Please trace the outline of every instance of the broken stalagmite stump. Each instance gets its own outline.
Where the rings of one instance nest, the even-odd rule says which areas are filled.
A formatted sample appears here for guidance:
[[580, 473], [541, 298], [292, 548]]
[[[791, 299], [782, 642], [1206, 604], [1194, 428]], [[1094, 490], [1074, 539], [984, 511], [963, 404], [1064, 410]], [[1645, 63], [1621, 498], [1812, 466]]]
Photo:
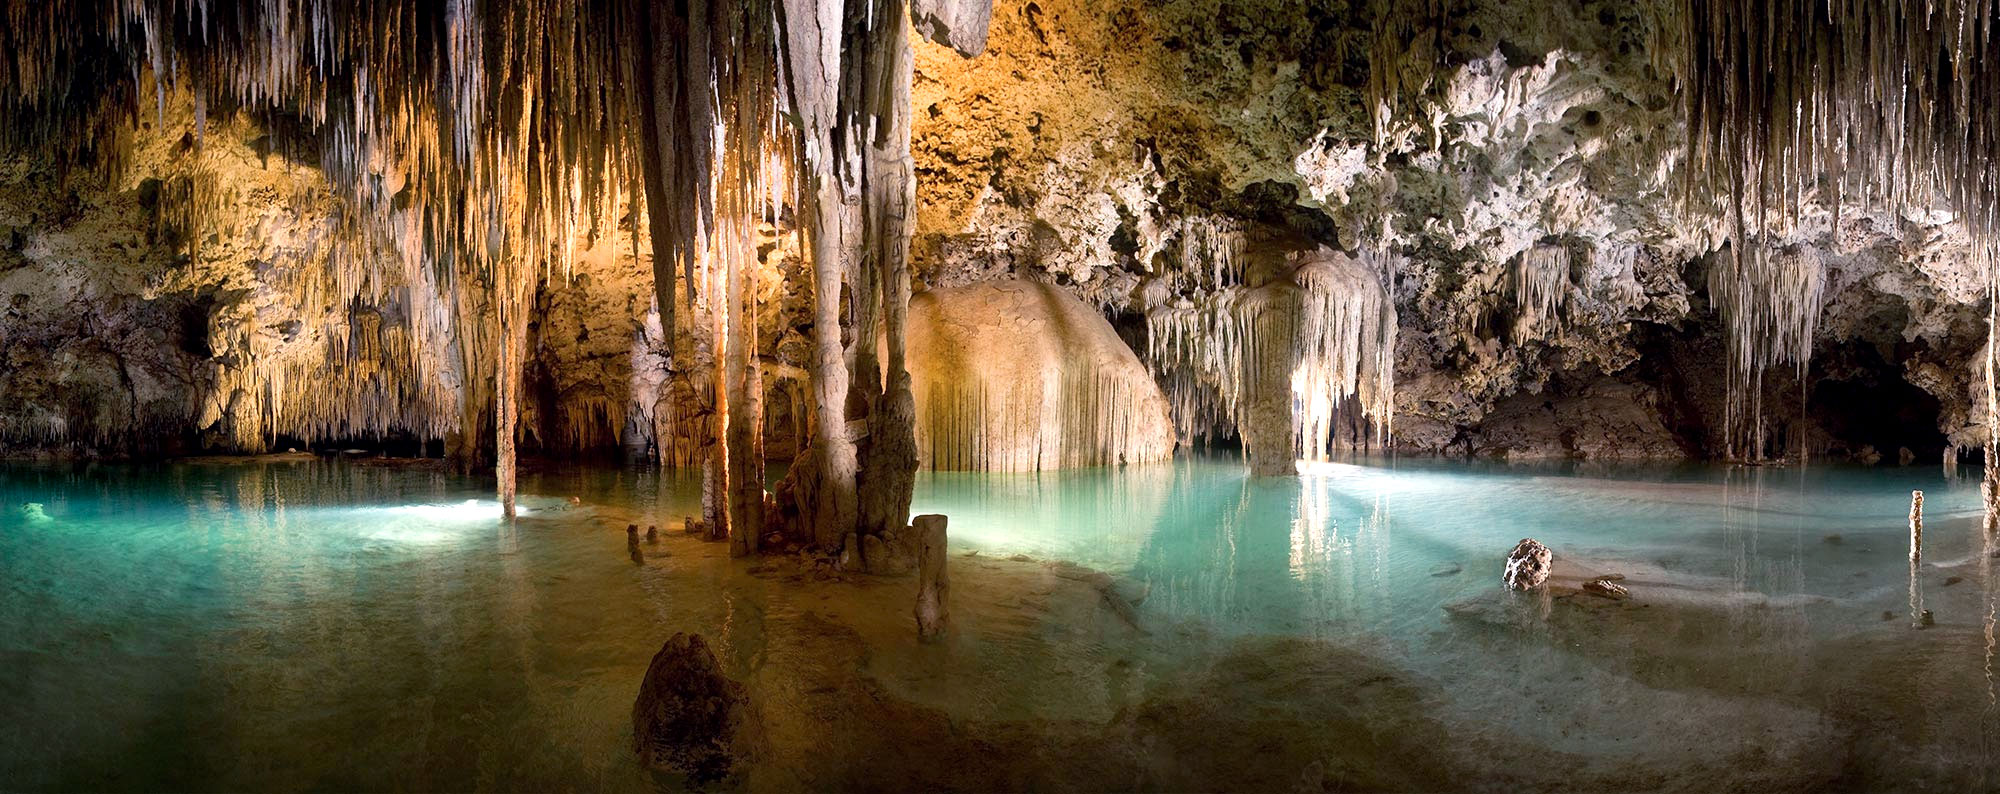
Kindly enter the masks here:
[[1923, 492], [1919, 490], [1912, 492], [1909, 520], [1910, 534], [1910, 560], [1915, 561], [1921, 559], [1921, 551], [1923, 528], [1923, 518], [1922, 514], [1924, 499]]
[[919, 584], [915, 613], [920, 638], [927, 641], [939, 639], [948, 627], [948, 578], [946, 569], [947, 519], [942, 515], [929, 514], [915, 517], [912, 525], [918, 550]]
[[676, 634], [653, 656], [632, 711], [634, 746], [642, 765], [653, 769], [684, 774], [693, 782], [709, 782], [728, 777], [749, 754], [752, 725], [745, 687], [723, 675], [713, 652], [700, 635]]
[[1546, 546], [1535, 540], [1523, 538], [1509, 554], [1503, 574], [1503, 581], [1510, 589], [1527, 590], [1540, 585], [1546, 581], [1552, 569], [1552, 553]]

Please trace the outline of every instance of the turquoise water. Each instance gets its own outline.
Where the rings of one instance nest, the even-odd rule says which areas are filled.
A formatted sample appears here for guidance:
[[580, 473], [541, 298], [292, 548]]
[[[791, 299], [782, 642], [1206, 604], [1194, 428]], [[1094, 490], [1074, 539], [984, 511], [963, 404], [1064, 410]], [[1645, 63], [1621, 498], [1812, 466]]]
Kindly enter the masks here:
[[[1805, 782], [1940, 781], [1949, 788], [1990, 787], [1996, 736], [1992, 627], [1996, 589], [1978, 522], [1976, 479], [1947, 479], [1934, 468], [1529, 467], [1424, 461], [1323, 464], [1299, 478], [1250, 478], [1231, 460], [1194, 458], [1163, 465], [1036, 475], [935, 474], [920, 478], [915, 509], [948, 514], [955, 553], [1068, 561], [1115, 573], [1144, 586], [1138, 626], [1075, 635], [1050, 624], [1012, 629], [966, 608], [959, 630], [983, 643], [955, 652], [986, 653], [1013, 630], [1034, 637], [1017, 673], [1034, 681], [1060, 656], [1067, 671], [1117, 659], [1206, 655], [1235, 636], [1300, 636], [1366, 652], [1422, 686], [1439, 722], [1466, 735], [1507, 737], [1572, 754], [1570, 764], [1675, 775], [1712, 772], [1694, 757], [1749, 759]], [[676, 537], [638, 566], [624, 554], [625, 523], [676, 528], [697, 502], [693, 482], [638, 469], [585, 469], [528, 475], [522, 519], [503, 523], [483, 481], [426, 469], [292, 462], [0, 469], [0, 789], [643, 789], [654, 785], [629, 759], [629, 703], [651, 651], [673, 630], [715, 635], [732, 671], [787, 665], [769, 641], [800, 613], [781, 583], [752, 578], [712, 546]], [[1596, 571], [1627, 574], [1641, 608], [1604, 613], [1499, 593], [1500, 560], [1517, 539], [1531, 536]], [[943, 705], [956, 719], [1031, 714], [1042, 707], [1028, 687], [1019, 696]], [[1912, 488], [1927, 493], [1926, 561], [1910, 575], [1905, 517]], [[877, 648], [873, 669], [892, 670], [915, 650]], [[1912, 627], [1919, 609], [1933, 610], [1935, 628]], [[955, 583], [959, 599], [992, 592]]]

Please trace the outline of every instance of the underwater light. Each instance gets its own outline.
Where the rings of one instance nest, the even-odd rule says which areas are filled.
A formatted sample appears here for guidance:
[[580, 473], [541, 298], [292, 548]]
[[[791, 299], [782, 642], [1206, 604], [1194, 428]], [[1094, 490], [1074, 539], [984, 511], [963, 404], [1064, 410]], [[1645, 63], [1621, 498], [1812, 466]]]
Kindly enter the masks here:
[[[496, 500], [468, 499], [458, 503], [438, 504], [417, 504], [380, 508], [380, 512], [400, 516], [407, 516], [437, 522], [459, 522], [482, 521], [503, 517], [502, 504]], [[524, 506], [516, 506], [517, 515], [533, 512]]]

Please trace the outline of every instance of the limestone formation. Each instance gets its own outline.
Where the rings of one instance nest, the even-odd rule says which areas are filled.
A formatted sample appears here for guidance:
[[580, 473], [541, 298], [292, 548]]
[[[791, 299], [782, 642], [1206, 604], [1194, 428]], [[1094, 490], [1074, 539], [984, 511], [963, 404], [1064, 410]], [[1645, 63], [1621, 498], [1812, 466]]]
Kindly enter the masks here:
[[919, 570], [919, 582], [915, 610], [915, 614], [920, 640], [933, 641], [941, 638], [949, 627], [949, 577], [946, 569], [947, 557], [946, 516], [928, 514], [915, 517], [911, 529], [915, 536]]
[[[1973, 4], [1887, 2], [1813, 20], [1791, 6], [1756, 15], [1703, 14], [1727, 4], [1556, 4], [1537, 14], [1494, 0], [1463, 2], [1442, 22], [1392, 2], [1357, 13], [1288, 0], [803, 2], [607, 4], [608, 13], [541, 17], [535, 2], [455, 3], [408, 36], [386, 15], [345, 15], [337, 2], [204, 4], [21, 5], [49, 22], [0, 31], [28, 68], [0, 72], [0, 268], [9, 302], [0, 330], [18, 355], [0, 374], [0, 444], [89, 455], [256, 451], [328, 442], [439, 450], [477, 466], [515, 455], [622, 449], [682, 468], [720, 461], [726, 514], [760, 527], [759, 443], [776, 460], [804, 460], [786, 521], [829, 522], [821, 546], [902, 526], [920, 397], [899, 382], [895, 330], [908, 290], [1025, 279], [1082, 301], [1149, 364], [1182, 441], [1242, 442], [1262, 470], [1352, 446], [1513, 458], [1856, 457], [1984, 447], [2000, 428], [1988, 407], [1989, 184], [1977, 103], [1988, 46], [1956, 37]], [[1840, 391], [1892, 388], [1937, 404], [1886, 440], [1852, 432], [1870, 415]], [[1810, 33], [1789, 61], [1757, 46], [1691, 53], [1697, 16], [1757, 41]], [[1364, 261], [1376, 284], [1314, 290], [1296, 262]], [[1904, 11], [1924, 21], [1901, 46], [1860, 33]], [[1875, 100], [1888, 84], [1950, 87], [1891, 104]], [[498, 96], [536, 96], [532, 112], [503, 112]], [[1394, 315], [1386, 326], [1297, 320]], [[1758, 101], [1748, 89], [1796, 91], [1801, 102]], [[1899, 47], [1935, 47], [1950, 57], [1900, 59]], [[1855, 56], [1816, 72], [1811, 59], [1852, 49]]]
[[923, 465], [935, 469], [1022, 471], [1157, 461], [1172, 455], [1176, 440], [1163, 397], [1142, 363], [1103, 317], [1060, 289], [1032, 282], [1004, 281], [922, 293], [912, 298], [908, 358], [916, 404], [916, 437]]
[[1912, 492], [1909, 514], [1909, 556], [1912, 562], [1920, 561], [1923, 539], [1923, 514], [1924, 496], [1921, 490]]
[[1551, 550], [1536, 540], [1523, 538], [1508, 554], [1503, 573], [1503, 583], [1509, 588], [1515, 590], [1528, 590], [1541, 585], [1547, 580], [1552, 570], [1553, 556]]
[[1606, 577], [1598, 577], [1585, 582], [1581, 587], [1585, 592], [1616, 600], [1620, 600], [1629, 597], [1629, 590], [1625, 587]]
[[755, 754], [754, 716], [744, 687], [723, 674], [712, 650], [700, 634], [677, 633], [664, 644], [650, 662], [632, 711], [633, 746], [643, 767], [682, 774], [695, 783], [715, 782], [733, 774]]

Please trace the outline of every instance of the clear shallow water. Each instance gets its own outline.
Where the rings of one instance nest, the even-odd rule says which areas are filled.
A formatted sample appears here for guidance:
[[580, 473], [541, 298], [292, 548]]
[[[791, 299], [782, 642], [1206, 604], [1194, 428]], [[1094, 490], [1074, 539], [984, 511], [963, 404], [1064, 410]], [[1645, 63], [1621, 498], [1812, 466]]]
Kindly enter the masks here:
[[[959, 566], [954, 579], [959, 642], [933, 651], [884, 639], [907, 631], [904, 597], [875, 585], [801, 585], [754, 576], [756, 563], [723, 560], [718, 547], [673, 537], [643, 566], [625, 558], [622, 529], [627, 521], [673, 526], [695, 507], [694, 483], [637, 469], [591, 469], [528, 476], [526, 517], [502, 523], [485, 482], [432, 471], [310, 462], [0, 469], [0, 788], [648, 789], [627, 750], [630, 701], [649, 655], [675, 630], [709, 633], [733, 670], [779, 715], [774, 742], [809, 731], [816, 688], [790, 692], [788, 681], [826, 666], [827, 647], [788, 640], [849, 605], [886, 616], [848, 632], [871, 646], [855, 663], [890, 693], [964, 719], [1107, 718], [1148, 690], [1179, 687], [1175, 671], [1219, 658], [1242, 638], [1283, 635], [1361, 650], [1415, 685], [1443, 731], [1484, 748], [1504, 739], [1565, 754], [1577, 770], [1614, 769], [1641, 784], [1755, 762], [1796, 785], [1939, 781], [1951, 788], [1992, 787], [1996, 728], [1990, 623], [1996, 595], [1976, 517], [1976, 479], [1947, 481], [1934, 469], [1562, 468], [1405, 461], [1326, 465], [1299, 479], [1250, 479], [1232, 461], [1192, 458], [1167, 465], [1035, 475], [934, 474], [920, 478], [915, 509], [948, 514]], [[1111, 618], [1079, 631], [1076, 612], [1006, 612], [1021, 591], [980, 565], [1013, 555], [1076, 561], [1149, 586], [1136, 631]], [[1503, 597], [1496, 582], [1505, 550], [1527, 535], [1629, 581], [1658, 611], [1598, 612]], [[1911, 488], [1927, 491], [1926, 565], [1911, 588], [1904, 520]], [[841, 779], [788, 770], [752, 787], [807, 788]], [[1223, 694], [1218, 710], [1263, 713], [1266, 691]], [[1936, 612], [1936, 629], [1909, 628], [1914, 599]], [[1342, 690], [1285, 694], [1286, 699], [1349, 698]]]

